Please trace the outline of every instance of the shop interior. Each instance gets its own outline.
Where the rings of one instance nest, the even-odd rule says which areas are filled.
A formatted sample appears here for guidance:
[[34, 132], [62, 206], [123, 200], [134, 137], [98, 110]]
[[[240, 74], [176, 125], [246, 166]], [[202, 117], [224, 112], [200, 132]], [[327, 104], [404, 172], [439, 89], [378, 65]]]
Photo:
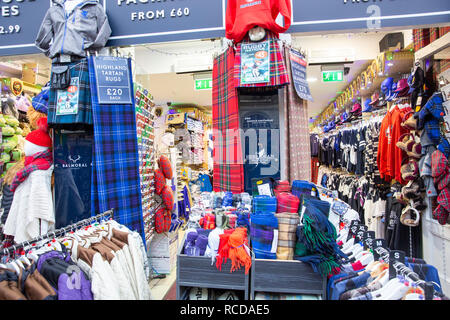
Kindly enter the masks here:
[[[173, 176], [167, 183], [173, 191], [177, 209], [172, 214], [170, 232], [159, 233], [155, 231], [154, 209], [162, 200], [150, 186], [143, 192], [143, 211], [147, 246], [151, 268], [150, 289], [154, 300], [180, 298], [177, 266], [189, 219], [189, 212], [204, 191], [212, 191], [213, 152], [212, 129], [212, 73], [214, 57], [227, 45], [220, 39], [139, 45], [114, 49], [112, 53], [132, 58], [135, 89], [138, 145], [147, 146], [141, 148], [141, 178], [153, 179], [154, 162], [162, 155], [168, 156], [172, 164]], [[340, 129], [335, 127], [324, 133], [324, 124], [328, 125], [332, 117], [340, 118], [343, 112], [350, 112], [357, 102], [363, 110], [370, 105], [365, 102], [372, 99], [385, 79], [392, 76], [396, 81], [407, 78], [418, 60], [427, 70], [433, 69], [434, 80], [439, 82], [439, 76], [450, 66], [449, 33], [427, 46], [418, 50], [414, 48], [413, 29], [401, 30], [382, 30], [359, 33], [335, 33], [316, 35], [293, 34], [283, 35], [283, 40], [305, 53], [308, 61], [307, 78], [313, 101], [308, 101], [309, 131], [320, 138], [327, 137]], [[42, 55], [0, 57], [0, 80], [2, 84], [2, 108], [9, 98], [16, 99], [26, 95], [29, 104], [50, 79], [51, 62]], [[430, 210], [425, 210], [421, 220], [422, 227], [418, 240], [420, 244], [420, 256], [438, 268], [443, 292], [450, 293], [450, 277], [448, 248], [450, 244], [450, 224], [442, 225], [432, 219]], [[30, 130], [21, 115], [3, 110], [6, 125], [2, 126], [3, 132], [3, 143], [10, 143], [9, 149], [2, 151], [3, 173], [18, 160], [16, 153], [23, 153], [20, 142]], [[362, 111], [362, 120], [341, 125], [341, 129], [355, 127], [381, 119], [386, 110], [374, 109], [369, 112]], [[324, 173], [333, 174], [325, 168], [320, 173], [318, 161], [312, 163], [312, 182], [320, 184]], [[276, 180], [285, 180], [283, 160], [285, 156], [281, 149], [279, 171], [271, 176]], [[384, 70], [365, 78], [372, 66], [382, 63]], [[280, 136], [283, 136], [283, 115], [280, 107], [278, 111]], [[18, 95], [13, 92], [14, 88], [13, 82], [18, 79], [23, 88]], [[257, 291], [255, 299], [268, 298], [267, 293]], [[245, 102], [252, 98], [243, 95], [241, 105], [245, 110]], [[17, 118], [17, 122], [7, 119], [7, 115]], [[278, 108], [279, 100], [270, 102]], [[6, 132], [5, 127], [12, 128], [12, 134]], [[274, 96], [282, 94], [275, 91]]]

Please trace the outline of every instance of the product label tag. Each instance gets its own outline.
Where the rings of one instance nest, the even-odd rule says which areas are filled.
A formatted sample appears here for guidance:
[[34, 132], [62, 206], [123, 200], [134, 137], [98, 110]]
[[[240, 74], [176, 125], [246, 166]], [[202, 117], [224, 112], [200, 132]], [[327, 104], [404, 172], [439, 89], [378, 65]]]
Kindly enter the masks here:
[[78, 113], [79, 99], [79, 78], [74, 76], [71, 80], [70, 86], [65, 90], [57, 90], [57, 98], [56, 115], [72, 115]]

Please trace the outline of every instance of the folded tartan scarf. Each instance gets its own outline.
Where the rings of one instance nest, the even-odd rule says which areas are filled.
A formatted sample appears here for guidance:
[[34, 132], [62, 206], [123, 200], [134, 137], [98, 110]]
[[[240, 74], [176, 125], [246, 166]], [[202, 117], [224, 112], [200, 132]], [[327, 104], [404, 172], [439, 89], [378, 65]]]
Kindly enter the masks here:
[[251, 241], [252, 249], [257, 259], [276, 259], [276, 254], [278, 238], [278, 221], [274, 213], [262, 213], [258, 214], [252, 214], [250, 217], [250, 237]]
[[214, 229], [216, 227], [215, 220], [215, 215], [210, 213], [208, 213], [202, 218], [201, 218], [199, 222], [201, 226], [205, 229], [210, 230]]
[[277, 259], [282, 260], [293, 260], [294, 254], [294, 250], [296, 243], [296, 230], [299, 223], [299, 218], [298, 213], [278, 213], [275, 215], [278, 221], [278, 238]]
[[258, 195], [253, 198], [253, 213], [259, 214], [270, 213], [275, 213], [277, 209], [277, 199], [276, 197], [272, 197], [265, 195]]
[[314, 198], [318, 199], [319, 198], [319, 194], [318, 194], [316, 185], [308, 181], [300, 180], [296, 180], [292, 182], [292, 194], [298, 197], [299, 198], [302, 196], [310, 198]]
[[281, 193], [276, 197], [277, 199], [277, 213], [289, 212], [290, 213], [297, 213], [298, 211], [300, 201], [298, 197], [290, 193]]
[[330, 205], [328, 202], [312, 199], [305, 198], [303, 201], [301, 211], [303, 225], [297, 227], [297, 241], [294, 259], [302, 261], [311, 265], [314, 271], [324, 275], [332, 273], [334, 269], [339, 268], [342, 264], [342, 259], [347, 257], [339, 248], [336, 242], [337, 234], [335, 227], [329, 222], [325, 213], [329, 213]]
[[290, 193], [291, 191], [291, 187], [289, 181], [278, 181], [275, 185], [273, 189], [273, 191], [276, 197], [277, 197], [282, 193], [286, 192]]
[[14, 192], [20, 184], [26, 180], [31, 173], [37, 170], [48, 170], [53, 163], [53, 159], [52, 152], [49, 150], [43, 152], [37, 153], [31, 156], [25, 157], [25, 167], [16, 173], [16, 175], [13, 180], [11, 184], [10, 191]]

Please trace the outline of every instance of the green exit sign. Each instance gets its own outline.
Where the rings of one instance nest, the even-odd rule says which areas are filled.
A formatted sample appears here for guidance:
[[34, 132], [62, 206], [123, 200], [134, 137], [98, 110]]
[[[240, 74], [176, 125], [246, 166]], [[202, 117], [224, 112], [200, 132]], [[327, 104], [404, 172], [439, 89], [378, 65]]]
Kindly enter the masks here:
[[195, 90], [211, 90], [212, 88], [212, 79], [203, 79], [199, 80], [195, 80]]
[[322, 75], [323, 82], [340, 82], [344, 80], [344, 72], [342, 71], [324, 71], [323, 70]]

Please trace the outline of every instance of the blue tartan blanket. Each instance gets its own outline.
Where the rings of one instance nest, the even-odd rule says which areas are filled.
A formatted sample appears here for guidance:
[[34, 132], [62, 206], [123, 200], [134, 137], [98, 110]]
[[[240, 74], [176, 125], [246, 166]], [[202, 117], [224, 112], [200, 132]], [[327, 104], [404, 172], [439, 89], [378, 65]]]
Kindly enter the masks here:
[[[120, 223], [141, 234], [145, 245], [145, 239], [142, 209], [139, 169], [139, 163], [136, 121], [134, 98], [132, 104], [113, 104], [107, 105], [98, 103], [98, 97], [93, 57], [89, 57], [89, 71], [94, 129], [94, 140], [93, 163], [91, 196], [92, 204], [92, 216], [114, 208], [114, 218]], [[128, 61], [131, 80], [131, 60]]]
[[261, 213], [259, 214], [252, 214], [250, 218], [250, 237], [252, 249], [257, 259], [277, 259], [276, 255], [278, 238], [278, 220], [274, 213]]

